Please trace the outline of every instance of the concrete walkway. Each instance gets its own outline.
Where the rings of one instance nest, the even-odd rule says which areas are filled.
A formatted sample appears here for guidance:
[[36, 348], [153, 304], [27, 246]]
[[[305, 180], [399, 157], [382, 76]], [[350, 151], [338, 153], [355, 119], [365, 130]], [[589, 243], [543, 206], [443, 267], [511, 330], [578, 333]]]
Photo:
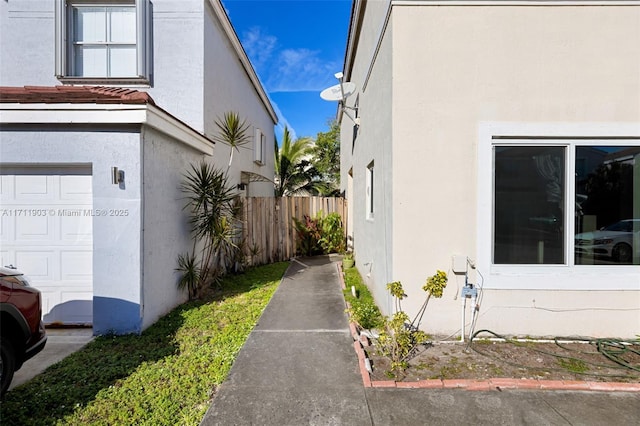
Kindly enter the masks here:
[[44, 371], [48, 367], [62, 360], [74, 352], [79, 350], [93, 339], [92, 328], [47, 328], [47, 342], [43, 350], [32, 358], [26, 361], [20, 370], [16, 371], [9, 389], [10, 390], [25, 383]]
[[451, 424], [560, 425], [637, 425], [640, 418], [640, 393], [622, 393], [555, 391], [469, 391], [457, 389], [389, 389], [364, 387], [348, 326], [336, 263], [327, 256], [294, 260], [255, 329], [242, 348], [226, 381], [219, 389], [201, 425], [447, 425]]

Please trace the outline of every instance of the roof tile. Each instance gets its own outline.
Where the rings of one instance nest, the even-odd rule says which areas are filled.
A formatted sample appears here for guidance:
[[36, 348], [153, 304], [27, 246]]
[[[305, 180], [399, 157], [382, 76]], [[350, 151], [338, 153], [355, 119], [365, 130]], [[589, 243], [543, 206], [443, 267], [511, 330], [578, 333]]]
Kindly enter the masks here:
[[148, 104], [155, 105], [153, 98], [146, 92], [127, 88], [96, 86], [34, 86], [14, 87], [0, 86], [0, 103], [84, 103], [107, 104]]

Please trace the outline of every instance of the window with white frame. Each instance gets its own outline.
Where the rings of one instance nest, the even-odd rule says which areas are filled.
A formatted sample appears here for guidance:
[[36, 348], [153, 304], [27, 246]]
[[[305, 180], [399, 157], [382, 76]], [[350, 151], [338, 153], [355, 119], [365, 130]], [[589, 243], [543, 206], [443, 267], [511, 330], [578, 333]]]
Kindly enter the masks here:
[[373, 161], [367, 166], [366, 175], [366, 219], [374, 219], [374, 181], [375, 183], [374, 174], [374, 163]]
[[478, 127], [478, 184], [476, 265], [483, 275], [483, 287], [496, 289], [583, 290], [639, 290], [640, 263], [640, 123], [525, 123], [485, 122]]
[[567, 140], [553, 144], [542, 140], [538, 144], [527, 141], [494, 143], [493, 148], [493, 221], [492, 265], [598, 265], [603, 266], [640, 265], [640, 146], [607, 141]]
[[63, 81], [118, 81], [134, 83], [149, 82], [149, 60], [150, 56], [149, 33], [148, 0], [95, 1], [83, 0], [58, 0], [56, 4], [56, 76]]
[[266, 138], [264, 134], [260, 129], [256, 128], [254, 136], [254, 162], [259, 165], [265, 165], [266, 145]]

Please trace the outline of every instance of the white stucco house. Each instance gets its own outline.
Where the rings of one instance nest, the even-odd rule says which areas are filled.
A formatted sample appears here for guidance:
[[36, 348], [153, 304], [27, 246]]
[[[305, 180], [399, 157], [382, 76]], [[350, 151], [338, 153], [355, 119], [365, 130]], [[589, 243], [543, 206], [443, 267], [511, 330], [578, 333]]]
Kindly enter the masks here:
[[[508, 1], [354, 0], [344, 67], [344, 80], [356, 84], [356, 92], [344, 101], [350, 115], [357, 115], [358, 127], [347, 114], [340, 113], [342, 186], [349, 201], [349, 227], [354, 246], [356, 264], [386, 315], [392, 313], [393, 305], [385, 284], [401, 280], [408, 296], [402, 306], [412, 318], [424, 299], [422, 284], [439, 269], [449, 273], [449, 283], [442, 299], [431, 299], [422, 327], [429, 333], [460, 336], [465, 272], [482, 295], [475, 329], [488, 329], [503, 335], [633, 337], [640, 332], [640, 48], [640, 1]], [[467, 299], [465, 332], [469, 333], [471, 300]]]
[[112, 1], [36, 0], [0, 2], [0, 138], [1, 264], [19, 267], [43, 293], [44, 323], [93, 324], [94, 334], [140, 332], [185, 299], [187, 295], [177, 290], [176, 259], [192, 247], [180, 184], [190, 165], [205, 160], [226, 169], [230, 148], [214, 141], [218, 130], [214, 122], [226, 112], [235, 111], [248, 125], [253, 141], [239, 150], [229, 172], [230, 181], [243, 196], [273, 196], [273, 185], [265, 179], [274, 177], [273, 150], [276, 114], [219, 0], [118, 0]]

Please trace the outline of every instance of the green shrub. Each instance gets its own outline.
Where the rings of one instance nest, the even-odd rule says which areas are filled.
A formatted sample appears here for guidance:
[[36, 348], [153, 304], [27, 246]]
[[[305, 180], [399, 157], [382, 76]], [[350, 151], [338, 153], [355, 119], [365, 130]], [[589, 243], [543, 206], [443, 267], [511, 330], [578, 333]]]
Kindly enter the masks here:
[[438, 270], [433, 276], [429, 277], [422, 288], [428, 295], [413, 321], [409, 322], [409, 316], [402, 310], [401, 301], [406, 297], [401, 281], [392, 282], [387, 284], [387, 289], [394, 298], [396, 313], [390, 318], [385, 319], [383, 329], [380, 333], [377, 342], [381, 354], [389, 358], [391, 363], [391, 376], [401, 372], [408, 367], [408, 360], [416, 346], [427, 342], [428, 337], [419, 327], [429, 301], [431, 297], [441, 298], [448, 279], [446, 272]]
[[321, 220], [322, 235], [320, 239], [320, 243], [325, 254], [343, 252], [345, 248], [345, 239], [342, 218], [338, 213], [334, 212], [329, 214]]
[[[352, 321], [365, 329], [381, 328], [384, 323], [384, 319], [369, 290], [365, 284], [356, 268], [351, 268], [344, 271], [346, 291], [344, 291], [345, 299], [351, 306], [347, 311], [351, 317]], [[355, 287], [356, 297], [351, 293], [351, 286]]]
[[293, 217], [294, 224], [298, 238], [297, 243], [297, 252], [307, 256], [322, 254], [323, 251], [320, 242], [321, 236], [321, 228], [320, 219], [316, 218], [312, 218], [305, 214], [302, 221]]
[[344, 251], [345, 244], [344, 237], [344, 231], [341, 216], [337, 213], [332, 213], [323, 218], [322, 210], [313, 218], [305, 214], [302, 220], [293, 217], [293, 220], [298, 238], [297, 243], [297, 252], [309, 256], [321, 254], [326, 254]]
[[371, 329], [376, 328], [382, 325], [382, 316], [377, 306], [373, 303], [369, 301], [364, 301], [356, 300], [351, 304], [351, 308], [347, 310], [351, 317], [352, 321], [354, 322], [364, 329]]

